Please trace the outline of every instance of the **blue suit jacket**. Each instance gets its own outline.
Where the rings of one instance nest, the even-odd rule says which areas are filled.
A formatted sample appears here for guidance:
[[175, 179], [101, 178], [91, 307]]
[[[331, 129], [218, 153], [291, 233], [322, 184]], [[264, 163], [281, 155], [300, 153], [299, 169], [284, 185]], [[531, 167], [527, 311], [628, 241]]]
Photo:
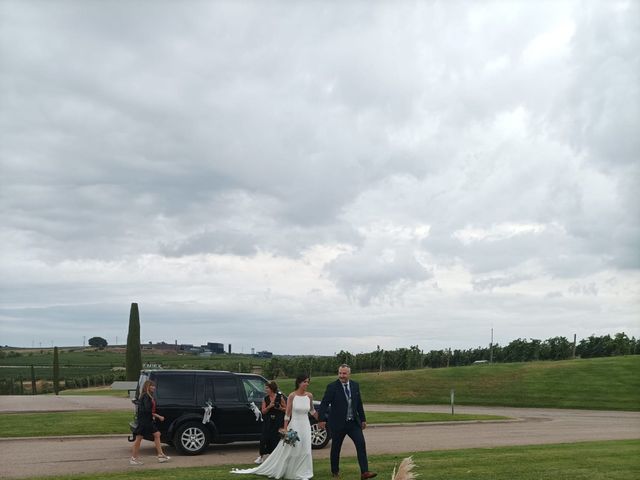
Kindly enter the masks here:
[[[336, 431], [341, 429], [346, 422], [348, 403], [342, 384], [338, 379], [332, 383], [328, 384], [319, 409], [319, 418], [328, 422], [330, 430]], [[361, 422], [366, 422], [366, 417], [364, 412], [362, 400], [358, 383], [350, 380], [349, 384], [351, 393], [352, 407], [355, 420], [360, 426]], [[327, 419], [327, 410], [329, 410], [329, 414]]]

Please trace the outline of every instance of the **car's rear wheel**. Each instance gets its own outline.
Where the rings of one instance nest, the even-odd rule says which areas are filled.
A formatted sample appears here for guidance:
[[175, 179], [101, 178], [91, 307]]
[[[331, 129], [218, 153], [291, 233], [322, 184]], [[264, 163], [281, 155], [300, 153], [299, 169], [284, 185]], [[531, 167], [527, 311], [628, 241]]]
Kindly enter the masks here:
[[328, 431], [325, 429], [320, 427], [316, 422], [311, 425], [311, 440], [313, 449], [320, 449], [325, 447], [329, 443], [330, 437]]
[[189, 422], [180, 426], [175, 433], [173, 442], [176, 449], [186, 455], [197, 455], [203, 452], [209, 445], [209, 433], [206, 429], [203, 424], [194, 422]]

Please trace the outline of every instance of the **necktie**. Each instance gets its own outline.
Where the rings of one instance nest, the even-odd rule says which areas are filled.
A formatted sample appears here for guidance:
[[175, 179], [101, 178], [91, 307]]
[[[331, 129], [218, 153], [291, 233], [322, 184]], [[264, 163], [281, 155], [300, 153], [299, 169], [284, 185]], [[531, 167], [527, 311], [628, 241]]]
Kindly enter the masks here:
[[353, 415], [352, 404], [351, 393], [347, 382], [343, 384], [346, 397], [347, 397], [347, 421], [349, 421], [353, 420]]

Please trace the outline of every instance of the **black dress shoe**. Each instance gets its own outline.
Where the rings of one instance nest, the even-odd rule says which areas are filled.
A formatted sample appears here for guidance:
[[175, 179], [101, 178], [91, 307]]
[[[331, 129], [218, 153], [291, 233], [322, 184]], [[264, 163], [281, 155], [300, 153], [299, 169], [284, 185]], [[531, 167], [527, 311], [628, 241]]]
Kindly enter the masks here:
[[373, 478], [377, 476], [377, 473], [368, 471], [361, 474], [361, 479], [363, 480], [367, 480]]

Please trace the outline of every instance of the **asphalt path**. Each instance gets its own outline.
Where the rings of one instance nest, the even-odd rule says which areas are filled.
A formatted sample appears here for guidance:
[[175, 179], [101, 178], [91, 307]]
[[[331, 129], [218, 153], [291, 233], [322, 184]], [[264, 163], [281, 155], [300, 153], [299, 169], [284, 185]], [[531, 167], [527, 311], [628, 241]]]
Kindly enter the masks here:
[[[547, 409], [530, 409], [464, 406], [456, 408], [456, 413], [473, 413], [511, 416], [511, 421], [464, 422], [415, 424], [371, 425], [365, 432], [369, 455], [392, 453], [399, 454], [422, 451], [573, 442], [601, 440], [640, 439], [640, 412], [598, 411]], [[211, 446], [203, 455], [192, 457], [175, 455], [173, 448], [166, 446], [166, 452], [173, 457], [169, 463], [157, 464], [151, 442], [144, 442], [140, 453], [146, 465], [134, 467], [128, 465], [131, 445], [124, 435], [101, 436], [10, 439], [0, 440], [0, 478], [26, 478], [36, 476], [83, 474], [126, 471], [133, 469], [149, 469], [223, 465], [247, 467], [256, 456], [257, 444], [251, 443]], [[96, 409], [103, 410], [132, 409], [130, 400], [110, 397], [54, 397], [50, 396], [30, 397], [5, 397], [0, 397], [0, 412], [58, 411]], [[383, 411], [450, 412], [450, 406], [386, 405], [367, 404], [366, 411]], [[343, 457], [345, 462], [356, 462], [354, 446], [347, 439], [343, 447]], [[312, 453], [316, 459], [328, 458], [329, 447]]]

